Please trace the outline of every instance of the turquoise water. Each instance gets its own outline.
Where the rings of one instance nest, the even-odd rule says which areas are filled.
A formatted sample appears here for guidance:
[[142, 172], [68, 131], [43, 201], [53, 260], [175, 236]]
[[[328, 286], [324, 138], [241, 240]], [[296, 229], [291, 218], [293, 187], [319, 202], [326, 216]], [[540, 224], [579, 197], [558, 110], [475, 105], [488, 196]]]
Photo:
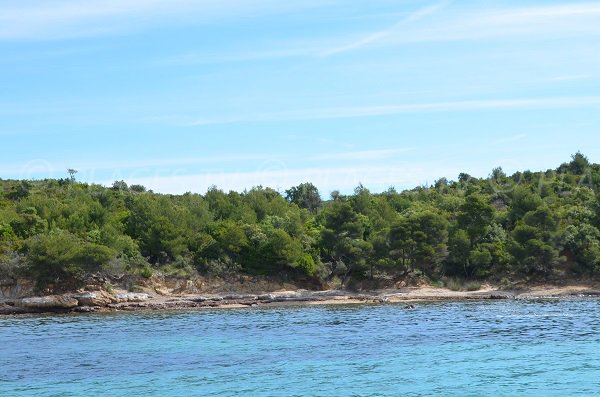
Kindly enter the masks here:
[[376, 305], [333, 307], [307, 307], [95, 315], [0, 317], [0, 396], [304, 396], [419, 396], [423, 395], [486, 396], [587, 396], [600, 395], [600, 300], [520, 301], [418, 304], [414, 310], [406, 310], [403, 305]]

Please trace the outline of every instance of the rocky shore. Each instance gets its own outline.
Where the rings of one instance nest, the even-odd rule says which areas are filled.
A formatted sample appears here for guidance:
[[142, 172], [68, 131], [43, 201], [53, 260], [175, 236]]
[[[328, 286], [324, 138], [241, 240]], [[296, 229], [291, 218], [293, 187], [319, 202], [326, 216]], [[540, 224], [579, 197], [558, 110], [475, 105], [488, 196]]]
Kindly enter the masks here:
[[320, 291], [297, 290], [293, 291], [282, 291], [260, 294], [221, 294], [199, 295], [195, 294], [177, 295], [164, 295], [145, 292], [137, 293], [122, 291], [86, 291], [57, 295], [28, 297], [16, 299], [6, 299], [0, 303], [0, 314], [9, 315], [35, 313], [77, 313], [158, 310], [172, 310], [214, 308], [235, 308], [283, 305], [321, 305], [407, 303], [422, 301], [460, 301], [471, 300], [540, 299], [582, 297], [600, 297], [600, 289], [580, 286], [559, 287], [541, 286], [525, 290], [507, 291], [489, 288], [474, 292], [451, 291], [446, 289], [426, 287], [405, 288], [364, 292], [352, 292], [340, 290]]

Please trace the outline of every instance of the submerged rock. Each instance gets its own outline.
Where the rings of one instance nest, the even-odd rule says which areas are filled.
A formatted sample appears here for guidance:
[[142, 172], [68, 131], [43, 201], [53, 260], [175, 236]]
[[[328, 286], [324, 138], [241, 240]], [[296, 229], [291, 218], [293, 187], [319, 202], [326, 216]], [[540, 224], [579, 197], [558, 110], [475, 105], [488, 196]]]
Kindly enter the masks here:
[[50, 295], [52, 296], [34, 297], [24, 298], [17, 302], [17, 306], [26, 309], [40, 311], [46, 310], [69, 309], [76, 308], [79, 304], [77, 299], [64, 295]]

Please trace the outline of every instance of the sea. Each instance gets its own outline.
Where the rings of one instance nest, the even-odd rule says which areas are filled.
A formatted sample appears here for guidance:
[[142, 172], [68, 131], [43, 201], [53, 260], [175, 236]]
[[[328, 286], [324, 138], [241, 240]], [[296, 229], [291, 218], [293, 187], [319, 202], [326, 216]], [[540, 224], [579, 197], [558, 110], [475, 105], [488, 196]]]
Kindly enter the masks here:
[[540, 396], [600, 396], [600, 299], [577, 299], [418, 303], [413, 307], [401, 304], [278, 307], [96, 314], [9, 316], [0, 317], [0, 396], [162, 396]]

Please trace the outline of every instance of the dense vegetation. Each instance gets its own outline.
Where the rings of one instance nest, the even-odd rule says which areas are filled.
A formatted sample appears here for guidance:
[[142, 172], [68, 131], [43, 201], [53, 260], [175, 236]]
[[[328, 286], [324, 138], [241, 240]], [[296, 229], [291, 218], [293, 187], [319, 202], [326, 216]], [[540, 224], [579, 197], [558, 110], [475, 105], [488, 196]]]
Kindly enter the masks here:
[[215, 276], [231, 276], [239, 273], [260, 274], [319, 282], [335, 279], [351, 282], [358, 280], [393, 280], [416, 275], [436, 280], [446, 276], [467, 279], [524, 279], [556, 277], [592, 277], [600, 272], [600, 164], [590, 164], [585, 156], [578, 153], [557, 169], [544, 172], [519, 172], [508, 177], [499, 167], [483, 180], [462, 173], [455, 182], [441, 178], [431, 186], [400, 192], [391, 188], [382, 194], [373, 194], [361, 184], [350, 197], [333, 192], [329, 201], [322, 202], [318, 189], [309, 183], [292, 188], [282, 195], [272, 189], [259, 187], [242, 193], [222, 191], [214, 187], [205, 194], [166, 195], [149, 192], [142, 186], [116, 182], [111, 188], [75, 182], [73, 170], [68, 170], [72, 177], [61, 180], [26, 181], [0, 180], [0, 278], [26, 276], [35, 278], [41, 286], [56, 284], [74, 285], [87, 274], [95, 272], [133, 273], [148, 277], [157, 271], [173, 275], [190, 276], [196, 273]]

